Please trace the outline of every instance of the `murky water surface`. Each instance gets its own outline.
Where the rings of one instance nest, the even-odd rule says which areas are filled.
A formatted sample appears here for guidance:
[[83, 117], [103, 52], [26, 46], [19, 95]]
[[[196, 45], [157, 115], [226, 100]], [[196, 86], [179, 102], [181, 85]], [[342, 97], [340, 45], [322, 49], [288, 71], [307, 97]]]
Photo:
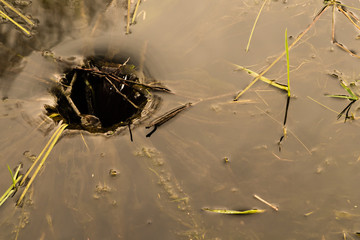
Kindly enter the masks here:
[[[232, 98], [253, 80], [245, 72], [235, 71], [232, 62], [259, 72], [267, 67], [284, 49], [284, 31], [288, 28], [289, 44], [310, 24], [313, 18], [324, 5], [321, 0], [268, 1], [258, 21], [248, 54], [244, 51], [254, 21], [263, 1], [233, 1], [148, 0], [141, 3], [138, 11], [137, 24], [130, 26], [131, 34], [126, 35], [126, 3], [118, 1], [47, 1], [35, 0], [30, 6], [20, 8], [39, 22], [29, 39], [10, 23], [1, 23], [0, 110], [0, 193], [4, 192], [12, 182], [6, 165], [14, 167], [21, 161], [24, 165], [24, 172], [32, 164], [30, 155], [38, 155], [53, 133], [56, 126], [49, 118], [45, 122], [44, 104], [53, 104], [54, 100], [49, 91], [61, 70], [58, 64], [41, 56], [45, 49], [62, 58], [75, 57], [80, 58], [96, 54], [111, 56], [119, 54], [129, 57], [147, 72], [148, 76], [163, 83], [175, 94], [156, 93], [162, 100], [152, 118], [180, 105], [192, 101], [193, 106], [163, 125], [149, 138], [144, 137], [149, 131], [143, 123], [133, 129], [133, 143], [127, 130], [111, 138], [66, 130], [52, 151], [44, 167], [27, 194], [24, 208], [15, 207], [19, 192], [1, 207], [0, 239], [276, 239], [338, 239], [356, 237], [355, 232], [360, 231], [360, 193], [358, 189], [360, 165], [360, 152], [357, 142], [358, 120], [337, 120], [337, 114], [350, 102], [345, 99], [328, 98], [323, 94], [347, 94], [338, 81], [327, 74], [336, 70], [341, 71], [349, 82], [359, 78], [359, 61], [331, 43], [331, 9], [327, 10], [290, 53], [291, 99], [287, 122], [288, 135], [279, 149], [278, 142], [283, 132], [282, 126], [286, 101], [286, 93], [259, 81], [235, 103]], [[336, 39], [351, 49], [360, 50], [357, 30], [340, 12], [336, 11]], [[229, 216], [201, 211], [205, 207], [219, 209], [266, 209], [265, 213], [247, 216]], [[265, 75], [269, 78], [286, 84], [286, 61], [283, 59]], [[254, 193], [280, 208], [278, 212], [254, 198]], [[360, 1], [344, 1], [345, 4], [360, 8]], [[115, 169], [119, 175], [109, 176], [110, 169]]]

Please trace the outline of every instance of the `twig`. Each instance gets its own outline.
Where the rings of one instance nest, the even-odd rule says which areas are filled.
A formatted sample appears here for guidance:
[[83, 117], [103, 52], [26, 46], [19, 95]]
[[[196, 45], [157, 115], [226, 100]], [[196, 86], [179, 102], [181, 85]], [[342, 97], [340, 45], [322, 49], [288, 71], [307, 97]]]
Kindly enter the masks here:
[[127, 97], [127, 96], [120, 92], [114, 84], [105, 76], [105, 79], [114, 87], [115, 91], [125, 99], [132, 105], [137, 109], [139, 109], [139, 107], [128, 98]]
[[278, 207], [277, 207], [272, 204], [271, 204], [257, 195], [255, 194], [253, 195], [254, 197], [255, 198], [267, 205], [274, 209], [275, 211], [279, 211]]

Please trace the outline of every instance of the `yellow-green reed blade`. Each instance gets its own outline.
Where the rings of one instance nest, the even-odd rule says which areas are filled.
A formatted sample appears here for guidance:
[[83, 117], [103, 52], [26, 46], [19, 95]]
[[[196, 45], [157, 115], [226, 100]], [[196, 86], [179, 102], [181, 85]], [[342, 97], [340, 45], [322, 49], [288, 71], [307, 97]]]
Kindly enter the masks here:
[[290, 72], [289, 55], [288, 39], [287, 36], [287, 28], [285, 31], [285, 48], [286, 52], [287, 68], [287, 76], [288, 86], [287, 84], [288, 88], [287, 90], [288, 92], [288, 96], [289, 98], [291, 94], [290, 93]]
[[0, 0], [1, 2], [17, 14], [22, 18], [29, 24], [32, 26], [36, 25], [30, 20], [30, 19], [25, 16], [15, 8], [8, 3], [4, 0]]
[[[288, 87], [284, 85], [277, 83], [273, 80], [271, 80], [263, 76], [262, 75], [259, 79], [264, 82], [268, 84], [273, 86], [282, 90], [288, 91]], [[233, 64], [236, 68], [236, 70], [241, 70], [247, 72], [250, 76], [255, 77], [255, 78], [259, 76], [259, 74], [249, 69], [239, 65], [235, 64]]]
[[250, 45], [250, 44], [252, 37], [254, 31], [258, 20], [263, 9], [267, 1], [268, 0], [264, 0], [264, 1], [255, 20], [254, 24], [251, 31], [248, 42], [246, 49], [246, 52], [248, 52]]
[[[59, 130], [54, 133], [51, 139], [53, 139], [44, 156], [37, 168], [26, 187], [25, 188], [17, 203], [18, 206], [22, 201], [24, 197], [31, 185], [35, 179], [38, 173], [42, 167], [44, 165], [45, 161], [52, 150], [58, 139], [62, 133], [68, 125], [66, 124], [62, 124], [59, 128]], [[42, 150], [44, 151], [46, 148], [46, 147]], [[48, 144], [47, 145], [48, 147]]]
[[134, 11], [131, 23], [134, 24], [137, 12], [139, 5], [141, 0], [138, 0]]
[[2, 11], [0, 9], [0, 16], [6, 19], [7, 19], [23, 31], [26, 35], [30, 36], [31, 34], [30, 32], [23, 27], [10, 17]]
[[236, 210], [218, 209], [203, 208], [202, 210], [217, 213], [222, 214], [239, 215], [249, 215], [251, 214], [262, 213], [266, 211], [262, 209], [253, 209], [240, 211]]

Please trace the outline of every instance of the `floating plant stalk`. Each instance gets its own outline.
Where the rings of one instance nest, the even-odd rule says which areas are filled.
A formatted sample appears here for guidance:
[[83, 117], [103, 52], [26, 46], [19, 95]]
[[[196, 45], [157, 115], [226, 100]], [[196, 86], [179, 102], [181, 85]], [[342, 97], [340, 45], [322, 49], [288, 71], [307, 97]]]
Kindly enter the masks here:
[[126, 34], [129, 34], [130, 30], [129, 32], [130, 22], [130, 12], [131, 4], [131, 0], [128, 0], [127, 16], [127, 23], [126, 30]]
[[254, 31], [258, 20], [263, 9], [265, 5], [268, 0], [264, 0], [263, 4], [262, 5], [256, 18], [251, 31], [247, 45], [246, 50], [246, 52], [248, 52], [250, 45], [250, 44], [252, 37]]
[[218, 209], [202, 208], [202, 210], [206, 211], [211, 212], [228, 215], [247, 215], [261, 213], [265, 212], [266, 211], [262, 209], [258, 209], [242, 210], [234, 210], [222, 209]]
[[21, 165], [20, 163], [15, 172], [15, 174], [13, 174], [9, 166], [8, 167], [9, 171], [11, 175], [12, 180], [12, 184], [7, 190], [0, 198], [0, 206], [2, 206], [5, 201], [10, 197], [17, 191], [17, 187], [16, 184], [22, 179], [22, 175], [19, 175], [20, 167], [21, 169], [22, 163]]
[[138, 0], [134, 11], [132, 19], [131, 24], [134, 24], [136, 17], [137, 11], [141, 0]]
[[34, 162], [23, 178], [20, 184], [21, 185], [23, 185], [25, 180], [28, 176], [37, 163], [41, 158], [44, 153], [46, 153], [45, 154], [34, 173], [31, 178], [29, 182], [26, 186], [25, 189], [19, 199], [17, 203], [17, 206], [21, 204], [24, 197], [37, 175], [44, 164], [48, 156], [52, 150], [62, 133], [68, 125], [66, 124], [62, 124], [53, 134], [48, 142]]
[[4, 18], [9, 20], [11, 22], [16, 26], [22, 30], [27, 36], [30, 36], [31, 35], [30, 32], [19, 24], [13, 19], [2, 11], [0, 9], [0, 16]]
[[286, 124], [288, 113], [289, 106], [290, 102], [291, 95], [290, 88], [290, 73], [289, 54], [289, 49], [288, 45], [287, 28], [285, 31], [285, 50], [286, 54], [287, 70], [287, 80], [288, 84], [287, 95], [287, 99], [285, 113], [283, 125], [283, 134], [280, 139], [278, 143], [279, 147], [279, 150], [281, 150], [281, 146], [280, 145], [283, 139], [286, 138], [287, 134], [286, 128]]
[[[271, 80], [263, 76], [262, 75], [259, 79], [264, 82], [277, 88], [286, 91], [288, 91], [288, 86], [275, 82], [277, 81]], [[247, 72], [250, 76], [255, 77], [255, 78], [259, 76], [259, 74], [249, 69], [239, 65], [235, 64], [233, 64], [236, 68], [236, 70], [241, 70]]]

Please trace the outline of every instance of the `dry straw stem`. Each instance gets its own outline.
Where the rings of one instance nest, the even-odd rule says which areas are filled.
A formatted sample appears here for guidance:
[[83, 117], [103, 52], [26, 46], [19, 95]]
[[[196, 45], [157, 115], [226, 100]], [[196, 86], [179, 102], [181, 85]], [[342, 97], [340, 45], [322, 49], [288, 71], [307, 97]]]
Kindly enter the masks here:
[[252, 37], [254, 31], [258, 20], [263, 9], [265, 5], [268, 0], [264, 0], [263, 4], [262, 5], [256, 18], [251, 31], [248, 42], [246, 49], [246, 52], [248, 52], [250, 45]]
[[23, 178], [23, 179], [20, 184], [21, 186], [24, 182], [24, 181], [35, 166], [40, 159], [43, 154], [44, 154], [45, 150], [47, 150], [45, 154], [29, 182], [26, 186], [25, 189], [19, 199], [17, 203], [17, 205], [21, 204], [24, 197], [43, 165], [44, 165], [45, 161], [52, 150], [57, 141], [61, 135], [62, 133], [68, 125], [66, 124], [62, 124], [54, 133], [40, 154], [34, 162], [31, 167]]
[[4, 18], [9, 20], [11, 22], [16, 26], [22, 30], [27, 36], [30, 36], [31, 35], [30, 32], [19, 24], [13, 19], [2, 11], [0, 9], [0, 16]]
[[[234, 101], [237, 101], [240, 97], [242, 95], [253, 85], [267, 72], [286, 54], [286, 50], [280, 54], [278, 58], [277, 58], [263, 71], [243, 90], [234, 98]], [[290, 51], [293, 46], [297, 44], [300, 40], [310, 29], [313, 26], [323, 13], [329, 6], [327, 5], [320, 10], [320, 11], [315, 17], [310, 25], [301, 33], [299, 35], [289, 47], [288, 50]]]
[[267, 205], [274, 209], [275, 211], [279, 211], [278, 207], [277, 207], [272, 204], [268, 202], [262, 198], [255, 194], [253, 195], [254, 197], [255, 198]]
[[[273, 86], [282, 90], [288, 91], [288, 87], [284, 85], [277, 83], [273, 80], [271, 80], [263, 76], [262, 75], [259, 79], [264, 82], [268, 84]], [[241, 70], [246, 72], [253, 77], [255, 77], [255, 78], [259, 76], [259, 74], [249, 69], [239, 65], [235, 64], [233, 64], [236, 68], [236, 70]]]
[[141, 0], [138, 0], [134, 11], [132, 19], [131, 24], [134, 24], [137, 12], [139, 5]]
[[130, 12], [131, 4], [131, 0], [128, 0], [128, 4], [127, 15], [127, 21], [126, 34], [129, 34], [130, 20]]
[[0, 0], [0, 1], [10, 9], [20, 16], [22, 18], [29, 24], [32, 26], [36, 25], [30, 20], [30, 19], [25, 16], [15, 8], [5, 1], [4, 0]]

